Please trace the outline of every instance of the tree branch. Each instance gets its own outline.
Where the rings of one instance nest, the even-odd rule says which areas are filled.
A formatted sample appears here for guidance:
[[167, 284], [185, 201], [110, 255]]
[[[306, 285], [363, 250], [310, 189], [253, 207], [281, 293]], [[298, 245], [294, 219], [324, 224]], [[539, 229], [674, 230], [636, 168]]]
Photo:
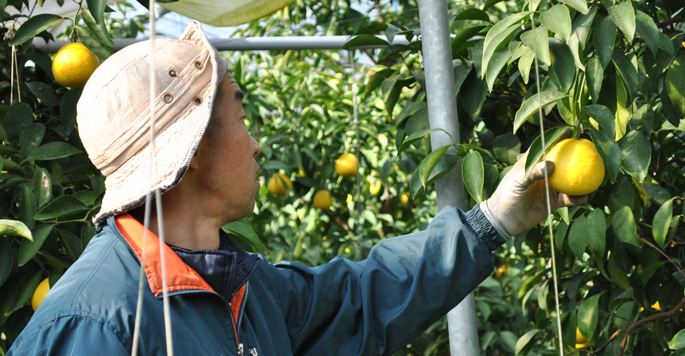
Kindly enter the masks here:
[[685, 306], [685, 296], [675, 307], [668, 311], [657, 313], [633, 323], [627, 328], [618, 330], [603, 344], [589, 353], [587, 355], [596, 355], [603, 350], [617, 338], [622, 334], [625, 334], [623, 339], [619, 356], [622, 355], [627, 345], [628, 335], [640, 327], [653, 321], [661, 319], [668, 319], [675, 315], [679, 310]]
[[641, 241], [648, 245], [659, 252], [661, 254], [670, 262], [674, 265], [674, 266], [685, 279], [685, 273], [667, 254], [657, 247], [645, 239], [638, 235], [637, 238]]

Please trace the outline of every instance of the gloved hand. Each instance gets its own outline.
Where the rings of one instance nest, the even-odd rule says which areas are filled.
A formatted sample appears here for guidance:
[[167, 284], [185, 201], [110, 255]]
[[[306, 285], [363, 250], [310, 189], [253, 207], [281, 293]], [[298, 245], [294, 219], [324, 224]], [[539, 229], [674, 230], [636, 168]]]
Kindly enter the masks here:
[[[548, 176], [552, 174], [555, 165], [550, 161], [545, 161], [538, 163], [528, 177], [525, 177], [525, 167], [526, 155], [519, 159], [503, 179], [492, 196], [483, 203], [491, 214], [484, 211], [489, 220], [496, 219], [496, 222], [490, 221], [496, 226], [499, 222], [509, 235], [516, 235], [533, 227], [547, 217], [547, 213], [544, 174], [543, 168], [546, 164]], [[587, 195], [571, 196], [561, 193], [550, 187], [550, 200], [552, 212], [560, 207], [577, 205], [587, 203]]]

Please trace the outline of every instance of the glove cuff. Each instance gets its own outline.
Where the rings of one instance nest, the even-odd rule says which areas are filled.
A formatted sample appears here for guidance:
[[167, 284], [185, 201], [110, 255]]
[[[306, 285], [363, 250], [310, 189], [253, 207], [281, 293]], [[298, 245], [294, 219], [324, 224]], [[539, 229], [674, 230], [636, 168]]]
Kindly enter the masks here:
[[484, 242], [491, 252], [507, 241], [499, 235], [497, 230], [487, 217], [480, 206], [476, 205], [471, 210], [464, 214], [465, 221], [474, 231], [477, 237]]
[[506, 230], [500, 222], [492, 213], [489, 208], [486, 200], [479, 204], [480, 209], [484, 214], [487, 219], [491, 224], [497, 231], [500, 236], [505, 240], [511, 239], [512, 237]]

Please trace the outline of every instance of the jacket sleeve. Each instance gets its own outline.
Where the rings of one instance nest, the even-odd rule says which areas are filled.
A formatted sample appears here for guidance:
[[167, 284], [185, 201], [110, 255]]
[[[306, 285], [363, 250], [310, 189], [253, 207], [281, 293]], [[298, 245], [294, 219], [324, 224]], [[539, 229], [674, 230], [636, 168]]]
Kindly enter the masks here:
[[272, 270], [271, 281], [285, 318], [295, 355], [388, 355], [408, 342], [454, 307], [492, 272], [494, 263], [490, 249], [500, 244], [486, 243], [475, 230], [488, 230], [491, 226], [485, 226], [458, 210], [448, 205], [436, 216], [425, 231], [385, 240], [374, 246], [366, 260], [357, 263], [339, 257], [322, 266], [311, 268], [293, 262], [279, 263]]
[[93, 355], [123, 356], [130, 355], [130, 351], [126, 349], [112, 330], [103, 322], [87, 316], [70, 316], [57, 317], [55, 320], [44, 323], [31, 330], [25, 330], [8, 351], [7, 356], [70, 356]]

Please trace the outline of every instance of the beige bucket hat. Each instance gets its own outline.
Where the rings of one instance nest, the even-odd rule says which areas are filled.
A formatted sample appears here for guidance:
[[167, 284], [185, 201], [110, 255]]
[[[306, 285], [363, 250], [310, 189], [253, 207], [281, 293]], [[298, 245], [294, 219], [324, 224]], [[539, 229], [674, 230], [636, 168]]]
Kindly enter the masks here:
[[[105, 176], [105, 192], [100, 210], [93, 219], [97, 228], [109, 217], [142, 205], [147, 194], [158, 188], [165, 191], [178, 183], [185, 172], [209, 121], [218, 86], [227, 69], [227, 63], [209, 42], [199, 23], [192, 21], [179, 39], [155, 39], [155, 49], [151, 56], [150, 40], [130, 45], [115, 53], [102, 63], [87, 82], [77, 105], [77, 119], [79, 135], [91, 161]], [[154, 105], [156, 138], [153, 151], [150, 142], [150, 58], [154, 56], [154, 71], [156, 80]], [[151, 165], [151, 158], [154, 153], [156, 163], [155, 170]]]

